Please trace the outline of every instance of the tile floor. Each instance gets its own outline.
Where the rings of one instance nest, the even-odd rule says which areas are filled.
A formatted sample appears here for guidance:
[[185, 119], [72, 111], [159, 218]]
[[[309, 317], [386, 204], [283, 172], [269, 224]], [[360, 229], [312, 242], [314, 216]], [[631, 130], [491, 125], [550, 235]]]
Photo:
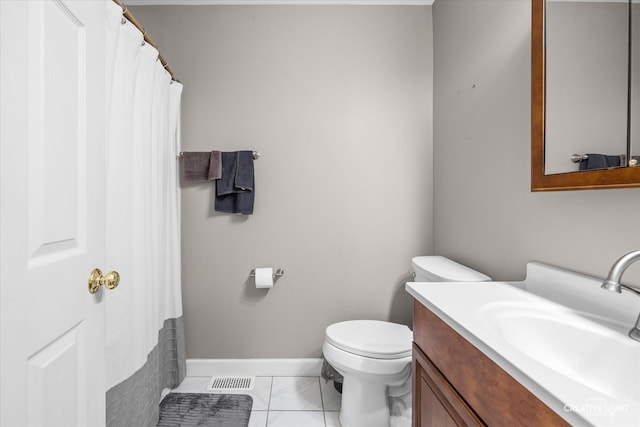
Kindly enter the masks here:
[[[332, 382], [325, 383], [324, 379], [317, 377], [256, 377], [254, 390], [238, 392], [240, 394], [249, 394], [254, 398], [249, 427], [340, 427], [338, 417], [342, 395], [336, 391]], [[172, 392], [205, 393], [211, 377], [188, 377]]]

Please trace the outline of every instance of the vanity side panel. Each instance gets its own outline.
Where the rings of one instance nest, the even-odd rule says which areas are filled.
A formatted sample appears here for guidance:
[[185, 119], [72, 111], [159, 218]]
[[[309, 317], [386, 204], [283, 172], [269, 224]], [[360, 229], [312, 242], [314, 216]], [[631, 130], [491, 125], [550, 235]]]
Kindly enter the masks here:
[[543, 425], [570, 426], [567, 422], [469, 342], [450, 327], [436, 315], [417, 301], [414, 301], [414, 340], [436, 367], [467, 403], [488, 426], [539, 426]]

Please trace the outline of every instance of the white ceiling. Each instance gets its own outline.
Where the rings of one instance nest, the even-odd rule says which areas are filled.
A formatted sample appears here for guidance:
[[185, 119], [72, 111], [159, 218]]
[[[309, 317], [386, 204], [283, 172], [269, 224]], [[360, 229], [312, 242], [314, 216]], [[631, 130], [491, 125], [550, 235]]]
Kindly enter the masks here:
[[123, 3], [130, 5], [264, 5], [285, 4], [308, 5], [432, 5], [435, 0], [127, 0]]

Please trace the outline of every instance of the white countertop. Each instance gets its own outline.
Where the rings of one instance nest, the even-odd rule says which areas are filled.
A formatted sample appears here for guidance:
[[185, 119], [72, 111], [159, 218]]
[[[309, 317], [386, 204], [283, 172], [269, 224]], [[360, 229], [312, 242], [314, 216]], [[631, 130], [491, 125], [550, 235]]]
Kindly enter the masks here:
[[[640, 426], [640, 344], [625, 336], [629, 326], [608, 319], [580, 316], [580, 312], [524, 290], [527, 286], [523, 283], [492, 282], [415, 282], [406, 284], [407, 292], [429, 309], [496, 363], [563, 418], [573, 425], [618, 426]], [[571, 334], [573, 323], [581, 327], [575, 331], [588, 330], [586, 334], [561, 335], [563, 324]], [[615, 345], [600, 347], [598, 337]], [[535, 343], [548, 338], [549, 342], [541, 346]], [[600, 290], [604, 299], [609, 298], [606, 291]], [[592, 343], [590, 333], [597, 337]], [[559, 319], [558, 327], [552, 322]]]

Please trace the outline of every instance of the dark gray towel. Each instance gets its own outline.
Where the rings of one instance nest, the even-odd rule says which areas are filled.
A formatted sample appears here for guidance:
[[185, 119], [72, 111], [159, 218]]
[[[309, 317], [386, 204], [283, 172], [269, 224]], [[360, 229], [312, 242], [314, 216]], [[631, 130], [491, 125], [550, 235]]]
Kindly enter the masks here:
[[611, 168], [620, 167], [621, 161], [621, 155], [608, 155], [596, 153], [588, 153], [588, 158], [579, 163], [579, 171], [606, 169]]
[[183, 161], [184, 177], [186, 181], [191, 181], [208, 180], [211, 152], [184, 152], [182, 157]]
[[216, 195], [214, 206], [215, 211], [229, 213], [252, 214], [254, 206], [255, 189], [253, 157], [252, 151], [240, 151], [236, 152], [222, 152], [222, 176], [217, 182]]

